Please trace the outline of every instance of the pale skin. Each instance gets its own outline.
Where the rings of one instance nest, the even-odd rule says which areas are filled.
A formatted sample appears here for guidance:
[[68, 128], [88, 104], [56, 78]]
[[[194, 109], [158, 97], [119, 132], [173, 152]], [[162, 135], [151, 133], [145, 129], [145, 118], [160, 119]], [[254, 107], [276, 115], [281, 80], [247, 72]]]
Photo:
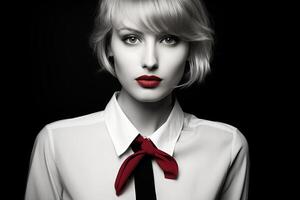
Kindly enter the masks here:
[[[156, 34], [144, 31], [137, 25], [126, 19], [121, 22], [123, 23], [113, 28], [111, 42], [109, 48], [109, 55], [114, 57], [114, 66], [116, 75], [122, 86], [120, 93], [117, 100], [121, 108], [128, 118], [142, 135], [147, 137], [160, 127], [167, 119], [172, 109], [172, 92], [181, 79], [183, 75], [186, 60], [188, 56], [189, 46], [188, 42], [184, 42], [178, 38], [168, 34]], [[137, 84], [136, 78], [142, 75], [152, 75], [159, 76], [162, 80], [159, 86], [154, 88], [144, 88]]]

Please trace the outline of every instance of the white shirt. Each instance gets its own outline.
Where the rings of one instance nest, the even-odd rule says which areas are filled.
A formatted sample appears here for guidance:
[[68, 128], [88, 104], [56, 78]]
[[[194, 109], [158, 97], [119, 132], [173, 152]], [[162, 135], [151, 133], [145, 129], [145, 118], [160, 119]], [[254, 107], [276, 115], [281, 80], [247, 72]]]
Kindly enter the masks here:
[[[107, 105], [105, 110], [77, 118], [62, 120], [46, 125], [37, 136], [33, 150], [25, 197], [25, 200], [135, 200], [135, 190], [133, 177], [129, 180], [121, 195], [117, 196], [114, 187], [115, 178], [122, 163], [133, 152], [129, 146], [139, 132], [130, 121], [120, 107], [117, 101], [116, 92]], [[234, 127], [221, 123], [200, 119], [191, 114], [184, 113], [177, 100], [166, 122], [149, 137], [158, 148], [173, 156], [177, 161], [179, 168], [179, 174], [176, 180], [164, 178], [164, 174], [155, 161], [153, 161], [153, 168], [157, 200], [213, 200], [217, 199], [226, 200], [247, 200], [249, 165], [248, 146], [245, 137]]]

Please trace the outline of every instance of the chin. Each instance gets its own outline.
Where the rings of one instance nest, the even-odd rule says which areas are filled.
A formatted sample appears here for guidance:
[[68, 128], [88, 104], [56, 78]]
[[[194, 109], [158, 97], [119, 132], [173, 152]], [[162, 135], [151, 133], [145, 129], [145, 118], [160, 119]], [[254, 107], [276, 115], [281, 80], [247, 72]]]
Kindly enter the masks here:
[[141, 102], [153, 103], [158, 102], [162, 100], [170, 94], [170, 92], [168, 93], [160, 91], [156, 91], [151, 89], [146, 89], [146, 91], [140, 92], [132, 96], [135, 98], [135, 99]]

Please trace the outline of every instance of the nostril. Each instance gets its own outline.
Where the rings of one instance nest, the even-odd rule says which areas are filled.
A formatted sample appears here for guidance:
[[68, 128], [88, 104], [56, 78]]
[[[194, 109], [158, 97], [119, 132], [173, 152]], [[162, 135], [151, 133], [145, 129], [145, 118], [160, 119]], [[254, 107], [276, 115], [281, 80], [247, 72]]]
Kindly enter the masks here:
[[150, 70], [153, 70], [158, 68], [158, 64], [153, 64], [149, 65], [145, 64], [144, 63], [143, 68], [146, 68]]

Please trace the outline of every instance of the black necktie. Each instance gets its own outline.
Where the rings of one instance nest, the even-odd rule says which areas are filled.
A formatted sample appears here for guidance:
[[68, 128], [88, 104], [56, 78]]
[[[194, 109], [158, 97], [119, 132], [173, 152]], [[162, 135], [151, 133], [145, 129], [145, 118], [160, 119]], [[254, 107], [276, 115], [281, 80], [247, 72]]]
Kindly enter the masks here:
[[[134, 173], [135, 188], [136, 196], [136, 200], [156, 200], [156, 195], [155, 188], [153, 171], [152, 164], [152, 157], [147, 155], [143, 157], [143, 158], [135, 169], [133, 175]], [[133, 143], [131, 146], [134, 152], [140, 150], [140, 144]]]

